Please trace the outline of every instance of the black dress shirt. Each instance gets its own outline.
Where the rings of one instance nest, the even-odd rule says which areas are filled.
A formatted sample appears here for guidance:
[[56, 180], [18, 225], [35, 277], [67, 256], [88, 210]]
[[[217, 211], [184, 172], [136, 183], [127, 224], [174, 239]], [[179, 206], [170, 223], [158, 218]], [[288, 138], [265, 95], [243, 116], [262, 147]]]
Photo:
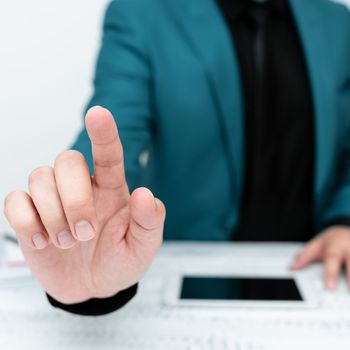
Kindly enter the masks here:
[[[272, 241], [307, 241], [315, 233], [312, 222], [312, 205], [314, 157], [313, 110], [310, 85], [301, 44], [291, 11], [286, 0], [269, 0], [263, 5], [258, 5], [252, 0], [217, 0], [227, 22], [240, 65], [245, 108], [245, 180], [242, 199], [240, 222], [233, 236], [235, 240]], [[137, 284], [109, 299], [94, 299], [74, 305], [64, 305], [48, 296], [50, 303], [54, 306], [70, 312], [86, 315], [99, 315], [111, 312], [123, 306], [136, 294]], [[266, 23], [265, 60], [263, 86], [257, 86], [256, 71], [256, 59], [253, 45], [256, 32], [253, 19], [254, 11], [261, 6], [265, 7]], [[329, 224], [350, 224], [349, 218], [343, 218]], [[263, 98], [257, 104], [257, 95], [262, 93]]]
[[[245, 173], [239, 226], [234, 233], [234, 240], [275, 241], [306, 241], [314, 234], [312, 206], [314, 154], [313, 111], [310, 85], [303, 52], [295, 23], [287, 2], [282, 0], [269, 0], [259, 3], [252, 0], [218, 0], [228, 24], [241, 69], [241, 78], [244, 95], [245, 113]], [[263, 11], [266, 18], [264, 43], [265, 49], [264, 79], [262, 88], [257, 85], [256, 58], [253, 46], [256, 29], [253, 18], [255, 11]], [[256, 99], [259, 93], [263, 95], [263, 102], [259, 104]]]

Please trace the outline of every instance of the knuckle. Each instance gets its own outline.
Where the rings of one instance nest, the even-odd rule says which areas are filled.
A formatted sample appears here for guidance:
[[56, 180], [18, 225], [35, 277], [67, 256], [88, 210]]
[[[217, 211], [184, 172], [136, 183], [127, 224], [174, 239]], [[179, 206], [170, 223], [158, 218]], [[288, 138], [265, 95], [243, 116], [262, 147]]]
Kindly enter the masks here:
[[301, 252], [300, 252], [293, 258], [297, 261], [300, 261], [304, 259], [304, 258], [307, 254], [303, 251]]
[[331, 262], [333, 263], [327, 263], [325, 267], [325, 271], [327, 275], [336, 275], [338, 272], [340, 268], [340, 264], [335, 262]]
[[117, 159], [105, 159], [99, 158], [101, 159], [94, 159], [94, 161], [95, 165], [96, 165], [103, 168], [108, 168], [115, 167], [121, 164], [123, 164], [123, 158]]
[[35, 169], [30, 173], [29, 178], [29, 185], [30, 185], [45, 178], [49, 177], [53, 175], [53, 171], [52, 167], [48, 166], [43, 166]]
[[335, 255], [341, 254], [342, 248], [343, 248], [343, 244], [341, 242], [337, 241], [329, 241], [331, 242], [327, 242], [324, 247], [324, 251], [326, 255], [334, 256]]
[[338, 251], [333, 249], [330, 249], [326, 250], [325, 254], [325, 258], [328, 260], [332, 261], [336, 260], [334, 261], [341, 259], [342, 253]]
[[326, 257], [324, 262], [326, 267], [329, 267], [331, 269], [339, 265], [341, 261], [342, 260], [340, 256], [332, 256], [331, 258], [327, 257]]
[[340, 262], [336, 261], [326, 261], [324, 269], [327, 274], [333, 274], [337, 272], [338, 270], [338, 266], [340, 266]]
[[66, 203], [65, 204], [65, 209], [69, 212], [73, 212], [80, 211], [91, 206], [91, 199], [86, 197], [77, 197], [73, 199], [71, 199]]
[[65, 164], [74, 164], [78, 161], [81, 160], [85, 160], [83, 154], [78, 151], [74, 150], [68, 150], [63, 152], [58, 155], [55, 161], [55, 167], [59, 166], [64, 163]]
[[14, 190], [16, 191], [11, 192], [5, 197], [3, 207], [4, 205], [4, 211], [5, 215], [7, 213], [10, 206], [11, 206], [19, 200], [23, 200], [22, 199], [28, 195], [23, 191], [19, 190]]
[[37, 223], [35, 217], [29, 213], [24, 213], [21, 217], [13, 222], [13, 225], [15, 229], [18, 234], [25, 234], [26, 232], [30, 232], [34, 229], [33, 228], [37, 226]]
[[337, 277], [338, 275], [338, 270], [336, 269], [329, 269], [325, 271], [325, 277], [333, 279]]
[[21, 218], [23, 219], [19, 222], [15, 223], [16, 231], [17, 233], [21, 234], [25, 233], [29, 231], [31, 231], [31, 229], [34, 225], [34, 221], [32, 221], [28, 218]]

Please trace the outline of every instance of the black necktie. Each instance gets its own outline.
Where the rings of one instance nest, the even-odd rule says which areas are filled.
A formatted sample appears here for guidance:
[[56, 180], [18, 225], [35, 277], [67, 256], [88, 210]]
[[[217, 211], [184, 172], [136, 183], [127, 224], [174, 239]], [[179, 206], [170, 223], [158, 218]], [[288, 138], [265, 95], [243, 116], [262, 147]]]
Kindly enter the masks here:
[[255, 88], [255, 109], [258, 119], [264, 111], [265, 92], [266, 70], [266, 49], [267, 27], [267, 14], [268, 16], [267, 7], [267, 2], [256, 3], [252, 4], [250, 11], [250, 15], [253, 25], [254, 34], [253, 35], [253, 55], [255, 70], [256, 81]]
[[[261, 223], [253, 222], [253, 218], [256, 218], [256, 211], [260, 212], [261, 216], [265, 216], [263, 212], [265, 198], [268, 198], [267, 191], [270, 191], [271, 175], [274, 168], [272, 163], [273, 157], [272, 153], [274, 151], [270, 144], [273, 137], [273, 126], [270, 122], [270, 118], [266, 116], [268, 103], [268, 81], [269, 77], [268, 68], [267, 38], [268, 40], [267, 30], [269, 11], [269, 1], [256, 3], [252, 1], [249, 5], [248, 12], [252, 33], [252, 61], [253, 77], [254, 81], [252, 93], [252, 114], [251, 119], [247, 122], [255, 125], [248, 128], [253, 131], [249, 137], [252, 157], [250, 161], [254, 164], [254, 169], [261, 169], [264, 171], [252, 174], [251, 181], [249, 189], [250, 193], [250, 197], [255, 199], [243, 210], [239, 228], [234, 237], [239, 240], [243, 237], [252, 240], [260, 240], [261, 231], [260, 226]], [[265, 213], [266, 217], [270, 217], [270, 213]]]

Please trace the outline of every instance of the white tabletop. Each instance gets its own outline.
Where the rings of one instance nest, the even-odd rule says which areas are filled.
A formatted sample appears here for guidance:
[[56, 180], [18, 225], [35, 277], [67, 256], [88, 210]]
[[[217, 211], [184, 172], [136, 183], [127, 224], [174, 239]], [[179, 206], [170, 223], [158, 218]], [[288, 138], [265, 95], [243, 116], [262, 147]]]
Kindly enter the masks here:
[[[196, 307], [176, 307], [168, 305], [164, 302], [164, 291], [171, 276], [180, 271], [199, 268], [220, 269], [226, 266], [252, 266], [256, 264], [273, 269], [287, 268], [291, 260], [301, 246], [293, 244], [236, 244], [216, 243], [195, 243], [168, 243], [162, 248], [150, 270], [141, 282], [137, 296], [124, 308], [110, 315], [99, 317], [82, 317], [68, 314], [50, 307], [38, 285], [29, 277], [24, 277], [25, 272], [22, 268], [22, 277], [0, 284], [0, 349], [63, 349], [114, 349], [123, 350], [138, 349], [142, 350], [153, 349], [175, 350], [188, 349], [244, 350], [317, 349], [350, 349], [350, 298], [343, 280], [337, 293], [322, 292], [322, 303], [318, 308], [308, 309], [272, 309]], [[322, 286], [322, 266], [314, 266], [309, 269]]]

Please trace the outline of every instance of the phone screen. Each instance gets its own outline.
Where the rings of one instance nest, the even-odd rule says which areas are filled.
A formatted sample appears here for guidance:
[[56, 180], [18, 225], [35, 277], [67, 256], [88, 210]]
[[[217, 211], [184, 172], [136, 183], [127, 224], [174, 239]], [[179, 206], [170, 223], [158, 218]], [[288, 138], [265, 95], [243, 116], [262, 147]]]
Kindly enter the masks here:
[[183, 276], [180, 299], [216, 300], [241, 300], [274, 301], [304, 301], [294, 279], [288, 278], [232, 277]]

